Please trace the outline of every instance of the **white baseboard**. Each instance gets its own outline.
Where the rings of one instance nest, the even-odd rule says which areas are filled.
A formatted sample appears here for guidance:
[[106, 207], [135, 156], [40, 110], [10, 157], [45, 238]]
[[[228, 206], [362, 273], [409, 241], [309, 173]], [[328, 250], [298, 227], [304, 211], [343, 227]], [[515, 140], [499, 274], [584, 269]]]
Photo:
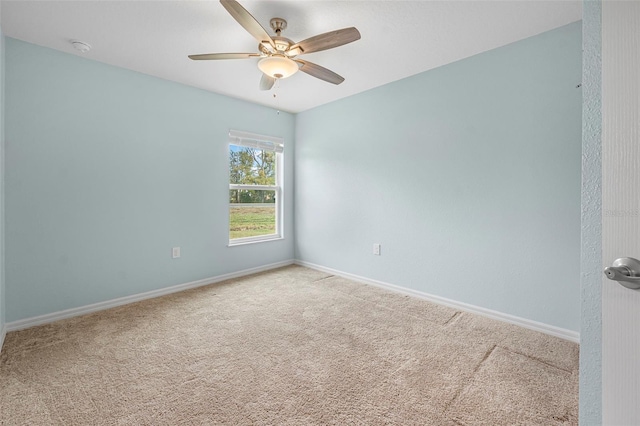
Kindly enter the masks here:
[[109, 300], [79, 307], [15, 321], [6, 324], [2, 336], [4, 339], [4, 333], [7, 332], [20, 330], [39, 325], [51, 323], [59, 320], [82, 315], [115, 307], [170, 294], [231, 279], [294, 264], [294, 259], [281, 262], [265, 265], [236, 272], [217, 276], [173, 286], [138, 294]]
[[299, 260], [295, 260], [295, 264], [346, 278], [355, 281], [389, 290], [398, 293], [404, 294], [471, 313], [476, 314], [547, 334], [577, 343], [581, 340], [578, 332], [511, 315], [469, 304], [433, 295], [419, 291], [375, 280]]
[[579, 333], [535, 321], [464, 303], [368, 278], [299, 260], [288, 260], [280, 262], [204, 279], [156, 290], [97, 303], [6, 323], [0, 333], [0, 351], [7, 332], [20, 330], [94, 312], [190, 289], [252, 274], [289, 265], [296, 264], [332, 274], [366, 284], [386, 289], [395, 292], [419, 298], [464, 311], [480, 315], [537, 331], [578, 343], [580, 339]]
[[5, 323], [0, 331], [0, 353], [1, 353], [3, 345], [7, 331], [7, 327]]

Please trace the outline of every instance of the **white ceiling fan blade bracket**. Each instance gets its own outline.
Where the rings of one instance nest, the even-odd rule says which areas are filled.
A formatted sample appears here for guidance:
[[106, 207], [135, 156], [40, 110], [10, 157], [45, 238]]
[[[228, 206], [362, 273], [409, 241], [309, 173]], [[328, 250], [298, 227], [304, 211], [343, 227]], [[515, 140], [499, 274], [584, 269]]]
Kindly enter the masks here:
[[301, 46], [293, 45], [288, 48], [285, 53], [288, 57], [294, 57], [300, 55], [304, 53], [304, 51]]
[[276, 49], [271, 45], [269, 41], [262, 41], [259, 45], [259, 50], [265, 53], [275, 53], [276, 51]]

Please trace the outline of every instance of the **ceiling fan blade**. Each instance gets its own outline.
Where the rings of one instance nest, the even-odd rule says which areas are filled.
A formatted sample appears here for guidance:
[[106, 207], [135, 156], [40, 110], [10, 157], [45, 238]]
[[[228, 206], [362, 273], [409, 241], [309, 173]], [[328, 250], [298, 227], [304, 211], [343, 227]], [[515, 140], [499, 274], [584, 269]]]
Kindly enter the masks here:
[[253, 36], [259, 43], [263, 44], [266, 43], [275, 49], [275, 44], [273, 40], [266, 31], [254, 17], [235, 0], [219, 0], [223, 6], [239, 24]]
[[265, 74], [262, 74], [259, 87], [260, 87], [260, 90], [270, 90], [273, 86], [275, 83], [275, 78], [269, 76]]
[[329, 32], [312, 37], [290, 46], [290, 48], [286, 51], [291, 52], [295, 51], [300, 48], [301, 52], [296, 54], [310, 53], [329, 49], [353, 42], [362, 38], [359, 32], [355, 27], [351, 27]]
[[188, 57], [193, 60], [214, 60], [237, 59], [245, 59], [253, 57], [259, 57], [261, 54], [251, 53], [214, 53], [210, 54], [205, 54], [189, 55]]
[[301, 65], [300, 70], [312, 76], [328, 82], [337, 85], [341, 83], [345, 80], [343, 77], [328, 69], [313, 63], [306, 61], [296, 59], [295, 62]]

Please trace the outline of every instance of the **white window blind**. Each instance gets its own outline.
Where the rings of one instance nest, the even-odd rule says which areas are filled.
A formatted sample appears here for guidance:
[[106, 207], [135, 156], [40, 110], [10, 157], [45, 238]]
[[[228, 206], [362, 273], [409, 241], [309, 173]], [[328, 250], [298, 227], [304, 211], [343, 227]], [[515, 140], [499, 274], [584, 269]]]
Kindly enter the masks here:
[[284, 151], [283, 138], [260, 135], [234, 130], [229, 130], [229, 143], [233, 145], [260, 149], [266, 151], [270, 151], [278, 153], [282, 153]]

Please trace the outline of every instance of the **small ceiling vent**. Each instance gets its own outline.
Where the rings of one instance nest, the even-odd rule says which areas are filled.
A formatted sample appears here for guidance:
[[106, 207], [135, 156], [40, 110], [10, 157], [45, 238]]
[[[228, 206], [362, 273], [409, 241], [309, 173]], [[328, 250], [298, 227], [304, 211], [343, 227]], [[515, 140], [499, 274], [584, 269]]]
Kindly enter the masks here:
[[75, 49], [82, 53], [85, 53], [91, 50], [91, 46], [87, 43], [81, 41], [75, 40], [71, 40], [70, 42]]

